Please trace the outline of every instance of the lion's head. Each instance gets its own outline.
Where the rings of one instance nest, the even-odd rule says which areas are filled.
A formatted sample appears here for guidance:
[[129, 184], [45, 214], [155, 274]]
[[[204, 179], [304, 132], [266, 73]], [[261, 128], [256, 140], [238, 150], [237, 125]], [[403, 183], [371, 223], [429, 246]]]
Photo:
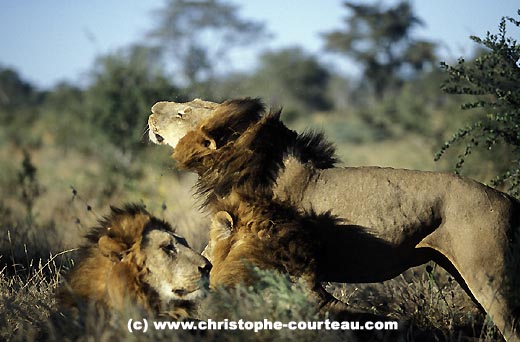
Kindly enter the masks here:
[[154, 315], [167, 315], [177, 318], [190, 316], [197, 300], [204, 297], [209, 286], [209, 272], [212, 266], [205, 258], [191, 249], [184, 238], [176, 234], [169, 224], [150, 215], [141, 205], [127, 205], [122, 209], [112, 208], [111, 214], [87, 235], [87, 243], [81, 250], [82, 257], [77, 265], [70, 273], [60, 294], [62, 304], [75, 307], [79, 301], [91, 301], [110, 309], [122, 309], [128, 301], [136, 303], [142, 308]]
[[149, 127], [149, 137], [151, 141], [157, 144], [163, 144], [175, 147], [179, 140], [188, 132], [194, 129], [201, 122], [211, 114], [219, 104], [198, 99], [192, 101], [184, 103], [167, 102], [165, 101], [156, 103], [151, 109], [152, 113], [149, 117], [148, 123]]
[[319, 249], [319, 243], [316, 238], [318, 233], [310, 219], [305, 218], [296, 211], [282, 203], [265, 201], [247, 196], [240, 196], [235, 192], [221, 207], [226, 209], [213, 214], [210, 232], [210, 240], [203, 254], [212, 262], [213, 266], [210, 275], [212, 287], [221, 285], [232, 286], [240, 283], [251, 284], [256, 280], [250, 266], [254, 265], [262, 269], [275, 270], [295, 278], [304, 278], [312, 283], [316, 281], [316, 256]]
[[242, 133], [251, 123], [259, 120], [265, 110], [264, 106], [260, 100], [256, 99], [245, 98], [226, 101], [221, 104], [196, 99], [190, 102], [183, 103], [167, 102], [158, 102], [152, 108], [152, 113], [148, 118], [149, 134], [150, 140], [157, 144], [169, 145], [174, 148], [187, 133], [194, 130], [201, 129], [209, 138], [215, 147], [219, 147]]
[[170, 102], [161, 102], [155, 105], [149, 120], [150, 140], [170, 145], [175, 148], [172, 156], [176, 161], [179, 168], [197, 172], [200, 176], [197, 185], [197, 192], [203, 200], [202, 207], [215, 203], [215, 199], [227, 197], [235, 189], [247, 187], [256, 193], [262, 192], [271, 197], [278, 178], [283, 177], [286, 170], [292, 176], [291, 168], [287, 169], [285, 164], [291, 159], [310, 168], [324, 169], [332, 167], [336, 162], [333, 145], [327, 141], [321, 132], [310, 131], [299, 134], [285, 126], [280, 119], [281, 111], [266, 111], [260, 99], [243, 98], [226, 101], [205, 112], [199, 111], [195, 119], [169, 111], [160, 111], [155, 109], [158, 105], [172, 109], [187, 105]]

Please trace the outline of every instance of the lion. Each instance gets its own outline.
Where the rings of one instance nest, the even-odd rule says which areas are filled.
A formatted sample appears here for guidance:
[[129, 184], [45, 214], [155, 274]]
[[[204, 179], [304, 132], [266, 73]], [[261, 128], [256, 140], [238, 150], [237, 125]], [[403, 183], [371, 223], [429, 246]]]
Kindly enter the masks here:
[[[335, 228], [336, 221], [329, 213], [317, 214], [313, 212], [303, 215], [295, 208], [283, 202], [250, 196], [244, 193], [234, 192], [230, 197], [220, 203], [219, 208], [223, 210], [217, 212], [211, 217], [210, 240], [202, 254], [212, 262], [212, 268], [210, 274], [211, 289], [223, 286], [232, 287], [241, 284], [248, 286], [258, 283], [257, 274], [252, 266], [266, 270], [276, 271], [287, 276], [293, 281], [301, 280], [307, 287], [309, 299], [323, 312], [338, 320], [349, 319], [383, 321], [389, 318], [353, 309], [337, 299], [324, 289], [318, 275], [318, 267], [324, 255], [323, 237], [328, 235], [327, 231]], [[352, 227], [352, 238], [365, 234], [363, 230]]]
[[[519, 202], [506, 194], [470, 179], [450, 173], [431, 172], [377, 167], [335, 167], [334, 147], [321, 134], [310, 132], [299, 134], [286, 127], [279, 119], [279, 112], [266, 112], [258, 99], [241, 99], [228, 101], [206, 109], [205, 115], [199, 112], [196, 119], [164, 110], [164, 103], [156, 103], [149, 118], [150, 138], [154, 143], [167, 144], [174, 148], [173, 156], [180, 166], [199, 173], [198, 192], [204, 199], [203, 205], [215, 212], [219, 212], [219, 205], [234, 192], [244, 189], [290, 205], [302, 212], [329, 213], [339, 221], [322, 239], [322, 259], [317, 260], [317, 280], [335, 282], [379, 282], [393, 278], [409, 268], [433, 260], [449, 272], [492, 319], [507, 340], [520, 340], [520, 334], [516, 324], [519, 305], [517, 293], [520, 255], [518, 244]], [[358, 234], [352, 239], [352, 226], [361, 229], [367, 234]], [[176, 104], [175, 110], [191, 107], [192, 103]], [[176, 130], [172, 138], [172, 121], [179, 128], [181, 123], [184, 130]]]
[[166, 316], [176, 319], [192, 318], [195, 313], [197, 302], [205, 296], [209, 287], [209, 274], [211, 266], [208, 260], [191, 249], [184, 238], [176, 234], [173, 228], [167, 223], [150, 215], [142, 206], [128, 203], [122, 209], [111, 207], [111, 214], [99, 222], [99, 226], [92, 229], [87, 236], [87, 243], [80, 250], [79, 262], [66, 277], [65, 283], [60, 290], [58, 298], [62, 308], [77, 308], [80, 303], [93, 302], [96, 306], [112, 310], [121, 310], [130, 302], [136, 303], [139, 308], [155, 316]]
[[[155, 118], [149, 118], [153, 123], [154, 127], [165, 127], [161, 131], [164, 137], [160, 135], [154, 136], [156, 143], [164, 143], [176, 145], [181, 137], [183, 137], [186, 132], [190, 130], [207, 116], [208, 111], [214, 110], [219, 104], [199, 99], [195, 99], [187, 104], [182, 103], [178, 104], [174, 102], [159, 102], [153, 106], [154, 113], [166, 114], [161, 116], [161, 121], [154, 122]], [[170, 113], [174, 113], [174, 115], [169, 115]]]
[[249, 266], [254, 265], [264, 269], [275, 270], [295, 278], [303, 278], [312, 283], [314, 279], [316, 264], [315, 256], [318, 251], [319, 245], [314, 236], [317, 232], [314, 226], [309, 224], [290, 206], [286, 206], [275, 201], [257, 201], [234, 193], [221, 209], [225, 209], [214, 214], [211, 219], [210, 242], [203, 253], [212, 263], [213, 267], [210, 273], [211, 287], [223, 286], [233, 286], [239, 283], [250, 285], [255, 282], [254, 276], [249, 271]]

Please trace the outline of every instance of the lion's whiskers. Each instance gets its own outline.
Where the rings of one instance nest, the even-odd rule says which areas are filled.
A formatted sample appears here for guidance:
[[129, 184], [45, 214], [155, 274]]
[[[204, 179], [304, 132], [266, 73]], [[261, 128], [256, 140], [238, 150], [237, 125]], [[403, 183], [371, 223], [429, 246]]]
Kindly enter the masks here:
[[150, 129], [148, 125], [146, 125], [140, 139], [140, 140], [142, 143], [144, 139], [149, 140], [144, 137], [147, 137], [149, 135], [149, 131]]

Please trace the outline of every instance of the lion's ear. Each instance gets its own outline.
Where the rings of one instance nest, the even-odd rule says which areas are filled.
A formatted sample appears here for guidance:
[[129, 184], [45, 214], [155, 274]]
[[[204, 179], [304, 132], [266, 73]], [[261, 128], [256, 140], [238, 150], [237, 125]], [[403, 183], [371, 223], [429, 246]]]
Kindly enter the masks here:
[[200, 128], [200, 130], [202, 133], [204, 139], [203, 141], [204, 147], [205, 147], [211, 150], [215, 150], [217, 149], [217, 145], [215, 140], [211, 137], [209, 135], [206, 130], [204, 125], [203, 124]]
[[210, 109], [214, 109], [220, 104], [218, 103], [211, 102], [209, 101], [205, 101], [199, 98], [195, 98], [195, 99], [190, 102], [197, 105], [198, 105], [204, 108]]
[[210, 149], [211, 150], [216, 150], [217, 148], [216, 143], [214, 139], [208, 137], [204, 142], [204, 146]]
[[212, 219], [211, 232], [211, 236], [212, 240], [220, 240], [230, 237], [233, 226], [233, 220], [231, 216], [228, 212], [224, 211], [220, 211], [213, 215]]
[[112, 259], [114, 259], [121, 260], [123, 252], [125, 248], [122, 244], [107, 236], [102, 236], [98, 241], [99, 248], [102, 254]]

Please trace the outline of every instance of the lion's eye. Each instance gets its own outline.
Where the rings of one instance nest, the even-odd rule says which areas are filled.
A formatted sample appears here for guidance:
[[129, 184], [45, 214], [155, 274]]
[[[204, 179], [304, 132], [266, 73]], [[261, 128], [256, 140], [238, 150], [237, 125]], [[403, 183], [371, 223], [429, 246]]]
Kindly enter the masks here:
[[161, 248], [165, 253], [170, 254], [174, 254], [176, 253], [176, 249], [173, 243], [168, 243], [163, 245], [162, 244]]
[[178, 112], [176, 116], [177, 118], [181, 118], [182, 120], [184, 113], [180, 112]]

